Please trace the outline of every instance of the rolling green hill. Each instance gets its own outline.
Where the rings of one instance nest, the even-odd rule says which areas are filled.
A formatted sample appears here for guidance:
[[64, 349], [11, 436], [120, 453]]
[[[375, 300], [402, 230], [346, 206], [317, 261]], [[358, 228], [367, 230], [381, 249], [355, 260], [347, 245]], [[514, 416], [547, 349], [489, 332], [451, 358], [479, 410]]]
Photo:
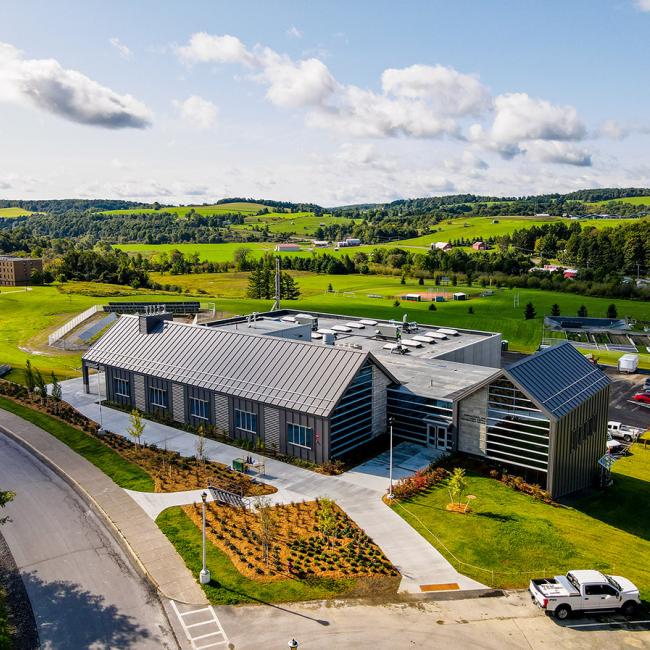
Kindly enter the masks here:
[[116, 215], [149, 214], [155, 214], [158, 212], [163, 212], [175, 214], [182, 217], [192, 210], [201, 215], [209, 215], [225, 213], [250, 214], [255, 214], [264, 208], [272, 209], [265, 205], [257, 203], [238, 202], [209, 205], [185, 206], [162, 207], [158, 210], [151, 208], [140, 208], [103, 211], [102, 214]]
[[33, 213], [20, 207], [6, 207], [4, 208], [0, 208], [0, 217], [7, 218], [13, 218], [23, 216], [28, 216]]

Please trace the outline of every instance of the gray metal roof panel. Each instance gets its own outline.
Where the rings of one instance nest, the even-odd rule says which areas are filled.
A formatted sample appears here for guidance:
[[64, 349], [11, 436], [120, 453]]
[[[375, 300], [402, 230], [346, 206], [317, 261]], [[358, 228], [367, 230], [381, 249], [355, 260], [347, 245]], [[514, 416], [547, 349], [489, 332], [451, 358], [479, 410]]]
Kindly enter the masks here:
[[563, 417], [611, 383], [609, 378], [596, 366], [591, 363], [567, 341], [559, 345], [553, 346], [506, 367], [506, 373], [520, 385], [538, 405], [557, 418]]
[[83, 355], [84, 360], [144, 373], [286, 408], [323, 416], [329, 414], [356, 373], [370, 355], [366, 352], [245, 332], [235, 332], [165, 321], [154, 328], [150, 334], [140, 334], [137, 316], [125, 315]]

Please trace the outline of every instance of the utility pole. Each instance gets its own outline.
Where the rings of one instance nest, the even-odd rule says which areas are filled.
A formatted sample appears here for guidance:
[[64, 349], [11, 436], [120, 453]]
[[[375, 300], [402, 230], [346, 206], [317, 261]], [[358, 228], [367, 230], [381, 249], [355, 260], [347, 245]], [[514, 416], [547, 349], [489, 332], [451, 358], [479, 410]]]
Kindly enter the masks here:
[[201, 495], [202, 503], [202, 569], [199, 575], [200, 584], [209, 584], [211, 577], [206, 565], [206, 506], [207, 494], [204, 490]]
[[280, 309], [281, 289], [281, 282], [280, 259], [279, 255], [276, 259], [275, 284], [275, 291], [274, 302], [272, 310], [275, 311]]

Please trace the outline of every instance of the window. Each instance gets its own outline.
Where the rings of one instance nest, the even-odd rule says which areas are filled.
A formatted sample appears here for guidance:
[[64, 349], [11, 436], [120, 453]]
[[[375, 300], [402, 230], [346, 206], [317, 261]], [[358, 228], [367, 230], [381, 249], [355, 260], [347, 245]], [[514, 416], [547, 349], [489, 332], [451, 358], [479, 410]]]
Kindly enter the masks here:
[[197, 418], [208, 420], [209, 418], [209, 402], [201, 399], [190, 397], [189, 404], [190, 402], [190, 415]]
[[311, 449], [313, 445], [313, 432], [311, 428], [301, 425], [290, 423], [287, 426], [288, 442], [291, 444]]
[[154, 387], [150, 387], [149, 392], [149, 396], [150, 406], [154, 406], [163, 408], [167, 408], [167, 392], [166, 390]]
[[236, 428], [254, 433], [257, 433], [257, 415], [254, 413], [235, 409], [235, 426]]
[[585, 595], [590, 595], [588, 596], [597, 595], [601, 595], [604, 593], [603, 590], [604, 587], [601, 585], [586, 585], [585, 588]]
[[114, 382], [115, 396], [130, 397], [129, 382], [128, 380], [120, 378], [115, 378]]

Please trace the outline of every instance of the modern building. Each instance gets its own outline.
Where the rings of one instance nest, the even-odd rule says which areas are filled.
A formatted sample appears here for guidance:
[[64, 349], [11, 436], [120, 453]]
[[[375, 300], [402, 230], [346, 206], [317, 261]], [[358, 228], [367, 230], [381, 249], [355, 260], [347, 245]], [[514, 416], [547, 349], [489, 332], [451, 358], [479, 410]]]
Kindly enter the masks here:
[[301, 250], [301, 246], [297, 244], [293, 243], [281, 243], [276, 245], [275, 250], [278, 252], [296, 252]]
[[34, 270], [42, 272], [43, 268], [43, 264], [41, 258], [28, 258], [5, 256], [0, 256], [0, 286], [26, 286], [31, 284], [31, 275]]
[[263, 444], [268, 449], [319, 463], [343, 457], [385, 435], [390, 417], [396, 439], [477, 456], [536, 480], [556, 497], [589, 486], [605, 449], [609, 382], [604, 374], [567, 343], [528, 357], [508, 368], [501, 368], [501, 334], [433, 327], [407, 321], [386, 321], [283, 310], [196, 325], [174, 322], [168, 313], [123, 316], [83, 357], [84, 383], [89, 391], [89, 368], [105, 371], [107, 400], [185, 425], [213, 427], [232, 437]]

